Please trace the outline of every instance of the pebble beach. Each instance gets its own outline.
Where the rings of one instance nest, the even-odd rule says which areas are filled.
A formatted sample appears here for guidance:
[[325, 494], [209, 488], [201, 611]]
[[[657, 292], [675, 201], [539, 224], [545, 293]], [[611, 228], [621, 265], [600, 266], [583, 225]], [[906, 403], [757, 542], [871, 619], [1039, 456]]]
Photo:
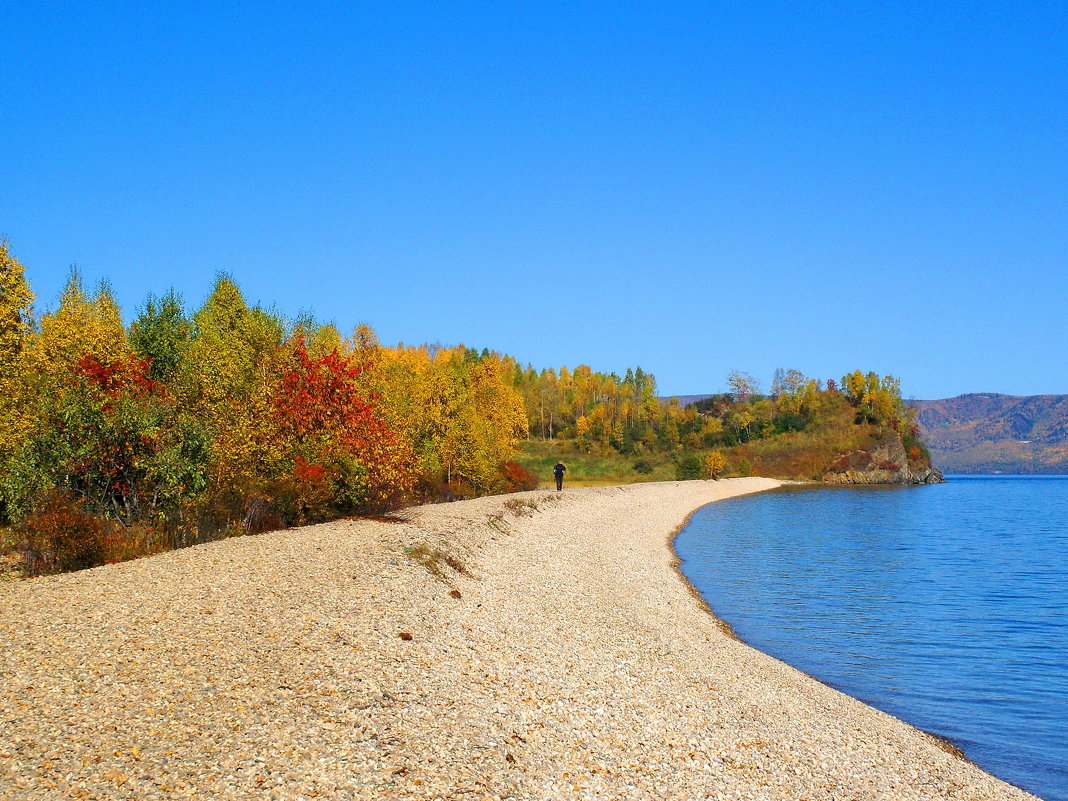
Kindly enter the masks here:
[[1035, 798], [981, 771], [928, 734], [850, 698], [733, 638], [676, 570], [671, 538], [694, 511], [709, 502], [777, 487], [773, 479], [749, 478], [539, 491], [412, 508], [380, 520], [348, 520], [216, 542], [135, 561], [59, 576], [0, 583], [0, 799], [947, 799], [1004, 801]]

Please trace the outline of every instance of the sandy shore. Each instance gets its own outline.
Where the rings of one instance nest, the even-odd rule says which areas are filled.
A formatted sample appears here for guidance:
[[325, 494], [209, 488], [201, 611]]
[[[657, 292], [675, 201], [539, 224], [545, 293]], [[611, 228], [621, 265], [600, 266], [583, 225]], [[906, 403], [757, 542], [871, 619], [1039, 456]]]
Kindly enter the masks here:
[[719, 799], [1021, 799], [1030, 797], [940, 749], [933, 738], [839, 693], [725, 635], [674, 570], [668, 537], [697, 508], [716, 499], [773, 487], [776, 482], [756, 478], [528, 493], [406, 510], [396, 522], [347, 521], [215, 543], [138, 561], [58, 577], [0, 584], [0, 798], [148, 798]]

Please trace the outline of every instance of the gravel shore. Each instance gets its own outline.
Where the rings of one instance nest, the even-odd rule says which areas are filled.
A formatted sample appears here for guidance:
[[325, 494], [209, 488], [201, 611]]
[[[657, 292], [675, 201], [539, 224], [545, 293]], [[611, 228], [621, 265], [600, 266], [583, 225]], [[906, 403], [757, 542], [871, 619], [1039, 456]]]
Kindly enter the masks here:
[[0, 798], [462, 799], [1033, 799], [946, 751], [930, 736], [848, 697], [727, 636], [675, 570], [668, 539], [695, 509], [714, 500], [777, 486], [773, 480], [755, 478], [534, 492], [408, 509], [391, 521], [349, 520], [204, 545], [137, 561], [56, 577], [0, 583]]

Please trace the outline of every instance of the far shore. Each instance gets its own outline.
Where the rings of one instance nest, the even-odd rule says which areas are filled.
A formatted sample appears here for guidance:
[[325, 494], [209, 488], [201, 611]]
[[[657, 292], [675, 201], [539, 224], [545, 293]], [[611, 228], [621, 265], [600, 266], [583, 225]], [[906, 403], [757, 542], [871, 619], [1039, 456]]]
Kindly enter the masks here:
[[544, 490], [408, 509], [389, 519], [342, 521], [213, 543], [78, 573], [0, 584], [0, 665], [5, 679], [0, 696], [0, 797], [24, 798], [631, 799], [1034, 799], [943, 748], [937, 739], [849, 697], [734, 639], [678, 571], [671, 541], [695, 510], [711, 502], [781, 486], [772, 479], [741, 478]]

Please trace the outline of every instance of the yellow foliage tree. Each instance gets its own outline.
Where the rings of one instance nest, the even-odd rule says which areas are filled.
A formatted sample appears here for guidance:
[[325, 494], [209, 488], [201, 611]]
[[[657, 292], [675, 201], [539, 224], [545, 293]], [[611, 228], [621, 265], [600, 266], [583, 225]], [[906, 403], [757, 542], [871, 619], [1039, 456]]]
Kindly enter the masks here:
[[23, 265], [10, 253], [8, 242], [3, 239], [0, 243], [0, 466], [22, 441], [29, 424], [25, 402], [26, 386], [23, 360], [32, 329], [32, 311], [33, 295], [26, 280]]
[[191, 410], [208, 430], [212, 440], [212, 483], [218, 487], [245, 488], [259, 477], [277, 472], [284, 454], [284, 445], [276, 434], [277, 422], [271, 412], [271, 392], [282, 364], [283, 325], [277, 317], [259, 308], [249, 308], [236, 284], [228, 276], [220, 276], [204, 305], [194, 316], [193, 337], [186, 351], [179, 381], [185, 407]]
[[727, 465], [727, 460], [720, 451], [712, 451], [704, 458], [704, 467], [707, 474], [711, 479], [718, 479], [726, 469]]
[[115, 364], [130, 354], [130, 350], [120, 310], [107, 283], [102, 281], [94, 294], [88, 297], [84, 291], [81, 277], [76, 269], [72, 269], [56, 311], [42, 315], [39, 331], [31, 339], [29, 352], [31, 370], [39, 377], [52, 380], [65, 375], [87, 356], [91, 356], [103, 364]]
[[479, 354], [463, 347], [451, 348], [409, 347], [383, 348], [364, 333], [362, 349], [373, 359], [372, 373], [389, 422], [404, 434], [418, 458], [420, 472], [428, 484], [442, 481], [455, 489], [459, 482], [474, 491], [483, 492], [494, 488], [500, 480], [500, 466], [516, 454], [519, 439], [527, 435], [527, 414], [522, 397], [513, 387], [514, 363], [496, 354]]

